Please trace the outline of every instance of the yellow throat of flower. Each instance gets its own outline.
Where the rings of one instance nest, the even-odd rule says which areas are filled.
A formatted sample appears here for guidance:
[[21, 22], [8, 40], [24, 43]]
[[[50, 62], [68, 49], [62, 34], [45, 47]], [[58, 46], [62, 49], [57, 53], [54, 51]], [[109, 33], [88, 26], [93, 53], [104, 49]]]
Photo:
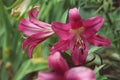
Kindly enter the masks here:
[[86, 29], [83, 27], [78, 28], [80, 29], [71, 29], [70, 32], [76, 35], [76, 38], [78, 42], [81, 40], [80, 35], [80, 33], [84, 31]]

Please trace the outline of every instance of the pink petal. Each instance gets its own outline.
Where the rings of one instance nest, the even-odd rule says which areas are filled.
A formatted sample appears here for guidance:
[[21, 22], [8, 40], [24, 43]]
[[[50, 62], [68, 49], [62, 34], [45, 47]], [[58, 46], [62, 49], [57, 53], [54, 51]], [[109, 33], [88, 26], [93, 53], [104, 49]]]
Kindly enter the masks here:
[[83, 38], [82, 37], [83, 40], [81, 45], [78, 44], [80, 43], [76, 43], [76, 40], [72, 39], [71, 44], [70, 42], [70, 47], [72, 59], [74, 63], [74, 65], [83, 65], [86, 61], [86, 59], [88, 55], [88, 50], [89, 46], [88, 48], [88, 42]]
[[53, 29], [49, 26], [52, 26], [47, 24], [48, 23], [44, 23], [40, 22], [43, 23], [39, 25], [39, 26], [33, 23], [26, 19], [21, 19], [21, 20], [18, 26], [19, 31], [20, 31], [27, 36], [30, 36], [37, 33], [42, 32], [50, 32], [55, 33], [51, 30]]
[[63, 58], [59, 52], [57, 52], [52, 55], [48, 57], [49, 67], [52, 69], [58, 74], [64, 75], [64, 74], [69, 68], [67, 63], [64, 58]]
[[95, 46], [109, 46], [110, 45], [110, 41], [108, 39], [98, 35], [95, 35], [93, 36], [88, 39], [89, 43]]
[[70, 9], [69, 14], [69, 23], [71, 24], [72, 28], [73, 29], [77, 29], [83, 26], [82, 18], [81, 17], [79, 12], [77, 8], [72, 8], [74, 9]]
[[32, 54], [33, 50], [36, 46], [38, 44], [42, 41], [41, 40], [37, 40], [36, 38], [36, 40], [32, 38], [30, 39], [28, 39], [24, 40], [22, 47], [22, 50], [24, 54], [25, 47], [28, 46], [29, 46], [28, 49], [28, 57], [31, 58], [32, 58]]
[[66, 51], [69, 47], [69, 42], [71, 41], [67, 40], [61, 40], [58, 42], [53, 46], [52, 46], [50, 50], [51, 54], [54, 54], [56, 52], [62, 52]]
[[30, 36], [39, 32], [42, 30], [44, 29], [42, 29], [38, 26], [37, 26], [29, 21], [30, 20], [25, 19], [21, 19], [21, 20], [18, 26], [19, 31], [20, 31], [27, 36]]
[[75, 67], [77, 68], [73, 68], [66, 72], [65, 76], [66, 78], [66, 80], [96, 80], [95, 73], [90, 69], [86, 67]]
[[50, 29], [51, 31], [51, 25], [43, 22], [36, 19], [39, 11], [38, 8], [40, 7], [36, 6], [32, 8], [29, 12], [29, 20], [34, 24], [40, 27]]
[[58, 75], [52, 72], [39, 72], [37, 80], [64, 80], [63, 76]]
[[89, 18], [83, 22], [83, 24], [85, 28], [84, 35], [85, 33], [87, 38], [88, 36], [88, 38], [95, 34], [96, 34], [96, 33], [102, 26], [104, 22], [104, 19], [100, 16], [94, 16], [96, 17]]
[[36, 46], [37, 45], [42, 41], [37, 40], [33, 42], [29, 45], [28, 50], [28, 57], [31, 58], [32, 58], [32, 54], [33, 50]]
[[22, 48], [24, 53], [24, 50], [27, 45], [28, 47], [29, 45], [28, 52], [28, 56], [31, 57], [32, 57], [32, 52], [35, 46], [46, 39], [51, 35], [53, 34], [49, 32], [40, 32], [38, 33], [33, 35], [29, 37], [25, 40], [24, 40]]
[[63, 40], [67, 40], [68, 39], [72, 36], [69, 31], [71, 27], [70, 24], [65, 24], [58, 22], [53, 22], [52, 24], [52, 28], [57, 35]]
[[86, 39], [88, 39], [92, 36], [96, 34], [97, 32], [92, 29], [88, 29], [86, 30], [80, 34], [86, 37]]
[[87, 52], [83, 50], [79, 50], [79, 49], [75, 51], [72, 51], [71, 55], [72, 57], [72, 59], [74, 63], [74, 65], [81, 65], [85, 64], [87, 56], [88, 56], [88, 50]]
[[94, 28], [94, 30], [98, 31], [100, 29], [104, 22], [104, 19], [100, 16], [94, 16], [96, 17], [89, 18], [83, 22], [84, 26], [84, 27], [88, 29], [89, 28]]
[[39, 11], [39, 6], [34, 6], [34, 8], [33, 6], [29, 12], [29, 17], [30, 19], [35, 18], [36, 19], [38, 15]]

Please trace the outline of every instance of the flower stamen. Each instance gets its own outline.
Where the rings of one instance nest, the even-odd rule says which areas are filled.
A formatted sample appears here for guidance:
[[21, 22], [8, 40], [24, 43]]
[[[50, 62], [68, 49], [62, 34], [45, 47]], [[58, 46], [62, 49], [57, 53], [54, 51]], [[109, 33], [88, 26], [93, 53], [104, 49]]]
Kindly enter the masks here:
[[78, 41], [77, 40], [74, 46], [73, 50], [77, 50], [77, 49], [81, 50], [81, 51], [83, 55], [83, 50], [85, 49], [85, 45], [83, 41], [81, 40]]

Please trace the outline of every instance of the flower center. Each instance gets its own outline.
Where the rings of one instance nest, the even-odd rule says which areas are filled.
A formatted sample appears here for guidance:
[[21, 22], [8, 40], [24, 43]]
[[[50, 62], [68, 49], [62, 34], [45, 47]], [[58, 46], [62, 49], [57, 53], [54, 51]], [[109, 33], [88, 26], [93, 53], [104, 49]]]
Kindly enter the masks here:
[[75, 42], [73, 50], [77, 50], [78, 49], [82, 51], [83, 54], [83, 49], [84, 51], [85, 47], [84, 43], [80, 36], [81, 32], [85, 31], [84, 30], [84, 27], [81, 27], [81, 28], [74, 30], [76, 29], [71, 29], [70, 32], [74, 34], [75, 34], [76, 40], [76, 42]]
[[82, 33], [85, 29], [86, 28], [82, 27], [78, 29], [71, 29], [70, 32], [76, 35], [76, 38], [78, 42], [82, 39], [80, 37], [81, 31]]
[[85, 48], [85, 45], [83, 41], [84, 40], [79, 40], [81, 41], [76, 41], [74, 45], [74, 50], [78, 49], [82, 51], [82, 53]]
[[81, 27], [77, 29], [71, 29], [70, 32], [73, 33], [82, 33], [80, 32], [84, 31], [85, 28], [83, 27]]

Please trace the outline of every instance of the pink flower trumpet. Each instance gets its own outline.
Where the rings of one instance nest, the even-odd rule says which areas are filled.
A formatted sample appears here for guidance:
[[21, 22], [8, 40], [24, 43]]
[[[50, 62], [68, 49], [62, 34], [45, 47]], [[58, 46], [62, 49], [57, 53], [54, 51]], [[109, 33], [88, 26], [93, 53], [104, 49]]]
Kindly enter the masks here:
[[46, 39], [54, 33], [51, 27], [51, 25], [40, 21], [36, 19], [38, 14], [39, 10], [36, 10], [40, 7], [36, 6], [32, 8], [29, 12], [29, 19], [26, 19], [22, 18], [18, 26], [19, 31], [20, 31], [25, 35], [28, 37], [24, 40], [22, 47], [24, 53], [24, 50], [27, 45], [28, 47], [28, 55], [31, 59], [32, 55], [32, 52], [35, 46]]

